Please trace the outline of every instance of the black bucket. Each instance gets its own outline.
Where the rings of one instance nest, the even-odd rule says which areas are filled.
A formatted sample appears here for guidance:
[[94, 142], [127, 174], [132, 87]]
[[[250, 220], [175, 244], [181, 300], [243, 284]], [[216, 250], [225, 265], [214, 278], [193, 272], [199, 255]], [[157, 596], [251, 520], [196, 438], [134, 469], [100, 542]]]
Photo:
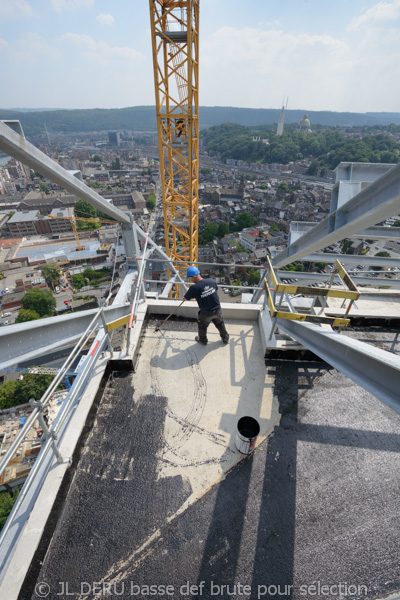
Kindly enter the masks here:
[[257, 438], [260, 432], [260, 426], [256, 419], [249, 416], [245, 416], [238, 420], [236, 439], [236, 447], [241, 453], [246, 454], [250, 454], [254, 449]]

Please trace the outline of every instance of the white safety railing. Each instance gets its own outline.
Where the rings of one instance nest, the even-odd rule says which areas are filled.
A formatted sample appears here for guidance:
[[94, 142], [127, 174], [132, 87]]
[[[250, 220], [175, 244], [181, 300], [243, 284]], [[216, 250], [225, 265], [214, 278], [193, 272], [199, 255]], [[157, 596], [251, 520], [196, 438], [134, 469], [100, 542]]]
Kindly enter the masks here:
[[83, 363], [53, 426], [49, 429], [44, 418], [44, 413], [53, 393], [69, 370], [72, 364], [94, 333], [104, 326], [104, 341], [106, 338], [106, 328], [102, 321], [104, 310], [102, 306], [94, 317], [69, 356], [39, 401], [31, 400], [32, 411], [15, 438], [11, 443], [6, 453], [0, 462], [0, 475], [3, 473], [12, 458], [18, 450], [19, 446], [28, 435], [36, 420], [38, 420], [43, 432], [42, 439], [42, 448], [30, 472], [3, 528], [0, 537], [0, 547], [4, 540], [16, 514], [21, 506], [45, 459], [48, 451], [52, 450], [58, 462], [63, 463], [64, 459], [59, 450], [56, 442], [60, 431], [70, 411], [72, 405], [85, 384], [89, 372], [102, 349], [102, 345], [98, 342], [92, 352]]

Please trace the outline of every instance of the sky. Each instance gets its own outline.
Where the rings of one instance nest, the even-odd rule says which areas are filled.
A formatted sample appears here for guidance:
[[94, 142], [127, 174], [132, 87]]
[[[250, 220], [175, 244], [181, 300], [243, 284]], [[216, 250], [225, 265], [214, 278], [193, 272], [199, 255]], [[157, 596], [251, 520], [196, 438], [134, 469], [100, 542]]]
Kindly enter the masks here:
[[[279, 108], [288, 96], [288, 109], [364, 112], [372, 111], [400, 112], [400, 0], [200, 0], [200, 106], [230, 106], [256, 108]], [[0, 108], [117, 108], [155, 104], [149, 8], [149, 0], [0, 0]]]

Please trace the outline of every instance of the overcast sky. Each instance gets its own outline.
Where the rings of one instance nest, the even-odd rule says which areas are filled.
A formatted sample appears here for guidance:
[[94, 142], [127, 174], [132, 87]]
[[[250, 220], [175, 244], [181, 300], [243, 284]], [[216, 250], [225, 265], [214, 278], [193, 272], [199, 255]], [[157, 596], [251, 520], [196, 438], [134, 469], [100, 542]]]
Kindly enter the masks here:
[[[288, 109], [347, 111], [400, 111], [400, 0], [206, 0], [200, 0], [200, 104], [204, 106], [230, 106], [260, 108], [280, 108], [284, 97], [289, 97]], [[155, 104], [148, 0], [0, 0], [0, 107], [116, 108]]]

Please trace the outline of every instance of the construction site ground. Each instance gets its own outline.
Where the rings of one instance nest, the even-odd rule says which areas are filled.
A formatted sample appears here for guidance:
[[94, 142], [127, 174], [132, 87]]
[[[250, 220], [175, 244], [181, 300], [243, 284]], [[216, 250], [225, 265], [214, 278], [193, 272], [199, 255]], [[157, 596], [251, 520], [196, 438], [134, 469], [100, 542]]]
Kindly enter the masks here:
[[[147, 321], [135, 372], [117, 371], [109, 373], [105, 390], [93, 411], [62, 498], [57, 502], [19, 600], [46, 598], [146, 598], [233, 599], [288, 598], [383, 598], [400, 591], [399, 559], [400, 416], [324, 362], [264, 361], [257, 322], [227, 321], [230, 343], [224, 346], [212, 324], [207, 347], [195, 342], [196, 322], [170, 319], [160, 331], [154, 330], [160, 319]], [[238, 419], [246, 414], [258, 419], [261, 430], [254, 454], [242, 455], [234, 448]], [[387, 331], [383, 337], [376, 328], [367, 339], [398, 353], [397, 330]]]

